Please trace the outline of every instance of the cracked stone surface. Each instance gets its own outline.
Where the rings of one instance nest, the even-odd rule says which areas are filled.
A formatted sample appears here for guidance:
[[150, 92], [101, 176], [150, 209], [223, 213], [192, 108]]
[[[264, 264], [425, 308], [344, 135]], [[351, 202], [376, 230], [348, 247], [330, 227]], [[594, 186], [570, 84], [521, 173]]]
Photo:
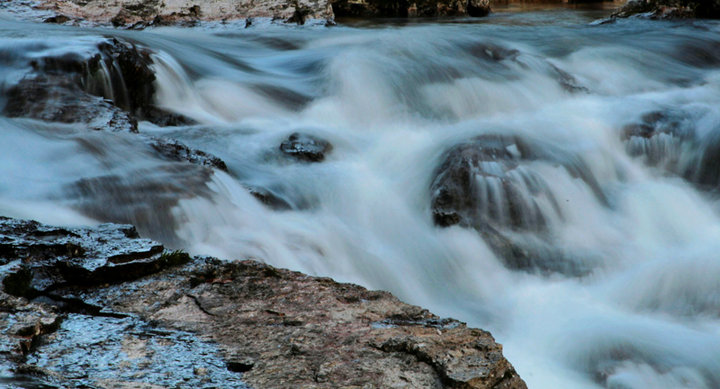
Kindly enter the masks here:
[[488, 332], [467, 327], [465, 323], [450, 319], [442, 319], [419, 307], [402, 303], [387, 292], [369, 291], [357, 285], [339, 283], [327, 278], [310, 277], [301, 273], [276, 268], [251, 260], [226, 262], [211, 258], [197, 258], [191, 265], [139, 281], [134, 289], [116, 286], [89, 291], [82, 297], [89, 301], [104, 301], [112, 310], [141, 314], [158, 323], [208, 335], [222, 347], [227, 359], [245, 367], [244, 380], [254, 387], [323, 387], [524, 388], [525, 384], [502, 354], [502, 348]]
[[46, 226], [36, 222], [1, 218], [0, 231], [0, 362], [0, 384], [69, 386], [88, 385], [101, 388], [149, 386], [154, 388], [195, 387], [233, 383], [233, 387], [376, 388], [526, 388], [525, 384], [502, 354], [502, 348], [488, 332], [467, 327], [463, 322], [438, 317], [419, 307], [405, 304], [388, 293], [276, 268], [253, 260], [231, 262], [166, 252], [160, 244], [138, 237], [133, 227], [125, 225], [103, 225], [96, 228], [65, 228]]

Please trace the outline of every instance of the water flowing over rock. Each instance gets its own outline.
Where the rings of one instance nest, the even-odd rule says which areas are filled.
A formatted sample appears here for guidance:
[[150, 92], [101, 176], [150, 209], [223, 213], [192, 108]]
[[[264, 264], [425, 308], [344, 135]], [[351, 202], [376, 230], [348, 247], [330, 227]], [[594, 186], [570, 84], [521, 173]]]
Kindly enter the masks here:
[[138, 237], [133, 226], [105, 225], [95, 228], [58, 228], [29, 221], [1, 218], [0, 223], [0, 269], [2, 308], [0, 316], [7, 325], [0, 326], [0, 354], [6, 362], [0, 365], [0, 383], [16, 384], [24, 381], [37, 385], [89, 385], [100, 388], [153, 384], [163, 388], [196, 383], [261, 387], [282, 385], [316, 387], [333, 387], [371, 384], [376, 387], [403, 386], [433, 388], [526, 388], [489, 333], [471, 328], [453, 319], [441, 319], [421, 308], [402, 303], [387, 292], [379, 292], [272, 267], [253, 261], [225, 262], [210, 258], [190, 258], [187, 254], [164, 252], [161, 245]]
[[[436, 224], [443, 226], [450, 226], [456, 224], [479, 227], [486, 226], [525, 229], [539, 229], [543, 227], [545, 217], [540, 211], [535, 197], [523, 197], [527, 191], [538, 197], [545, 197], [551, 203], [557, 202], [549, 190], [547, 184], [530, 172], [524, 176], [519, 163], [530, 156], [527, 147], [520, 139], [496, 135], [479, 137], [468, 143], [461, 144], [449, 150], [437, 171], [431, 187], [433, 216]], [[516, 172], [522, 176], [513, 177]]]
[[626, 151], [633, 157], [643, 156], [648, 164], [655, 166], [660, 165], [670, 171], [676, 170], [682, 150], [681, 145], [685, 142], [692, 141], [695, 135], [691, 120], [677, 112], [669, 112], [655, 111], [643, 115], [640, 122], [627, 125], [623, 128], [621, 137], [626, 144]]
[[153, 62], [147, 49], [139, 48], [134, 44], [110, 38], [83, 52], [70, 52], [46, 55], [39, 58], [28, 58], [28, 64], [33, 69], [17, 84], [8, 90], [9, 101], [3, 111], [10, 117], [28, 117], [50, 121], [88, 123], [94, 129], [109, 128], [118, 131], [137, 132], [137, 119], [148, 120], [163, 124], [189, 123], [177, 114], [165, 112], [153, 104], [155, 74], [151, 66]]
[[119, 132], [137, 132], [137, 121], [126, 112], [120, 109], [111, 102], [100, 97], [87, 94], [82, 91], [77, 84], [62, 77], [49, 76], [37, 76], [30, 78], [25, 78], [7, 92], [8, 102], [4, 109], [4, 113], [10, 117], [26, 117], [53, 122], [72, 123], [84, 123], [92, 130], [107, 130]]
[[[165, 247], [228, 258], [258, 258], [270, 264], [386, 290], [409, 302], [491, 331], [520, 376], [533, 388], [720, 388], [719, 289], [718, 139], [720, 118], [720, 34], [716, 20], [647, 21], [630, 18], [599, 26], [589, 24], [609, 11], [606, 4], [535, 10], [538, 5], [500, 6], [495, 16], [476, 21], [466, 17], [417, 20], [342, 20], [340, 28], [325, 28], [301, 9], [293, 21], [305, 20], [306, 27], [286, 25], [287, 19], [254, 18], [248, 29], [242, 21], [203, 22], [208, 9], [201, 3], [196, 26], [116, 31], [75, 19], [61, 25], [15, 21], [0, 1], [0, 109], [11, 102], [7, 92], [26, 78], [62, 75], [85, 95], [104, 101], [138, 122], [138, 131], [96, 131], [83, 120], [67, 123], [0, 114], [0, 214], [71, 226], [117, 221], [133, 223], [142, 236], [161, 240]], [[0, 357], [0, 376], [23, 381], [18, 387], [139, 386], [134, 364], [173, 365], [179, 374], [160, 377], [154, 367], [145, 372], [150, 384], [181, 387], [240, 386], [239, 380], [252, 387], [295, 386], [336, 387], [365, 372], [374, 387], [463, 386], [462, 380], [488, 382], [504, 373], [483, 373], [481, 344], [465, 337], [461, 324], [422, 314], [415, 308], [383, 308], [388, 301], [368, 292], [261, 265], [194, 258], [188, 263], [129, 280], [96, 284], [69, 280], [53, 266], [32, 267], [19, 258], [0, 266], [11, 292], [0, 297], [0, 332], [13, 326], [1, 349], [16, 362]], [[85, 67], [42, 69], [44, 59], [72, 55], [106, 64], [97, 45], [112, 42], [113, 36], [130, 50], [148, 50], [155, 74], [153, 104], [198, 122], [173, 118], [154, 126], [143, 112], [85, 90]], [[282, 152], [279, 145], [295, 131], [323, 138], [334, 146], [321, 163], [306, 163]], [[103, 381], [103, 355], [118, 362], [119, 383]], [[194, 348], [207, 353], [209, 364], [185, 356]], [[375, 358], [341, 365], [346, 355]], [[457, 223], [443, 228], [433, 221], [434, 204], [440, 220]], [[162, 357], [181, 354], [179, 364]], [[297, 280], [313, 292], [291, 286]]]
[[[516, 136], [496, 135], [483, 135], [453, 147], [444, 154], [444, 158], [434, 174], [430, 189], [431, 195], [431, 207], [435, 224], [442, 227], [457, 225], [476, 229], [509, 267], [529, 270], [558, 271], [570, 274], [584, 274], [588, 269], [576, 266], [549, 242], [544, 235], [549, 219], [562, 220], [562, 211], [552, 187], [532, 165], [537, 162], [561, 165], [572, 176], [582, 180], [591, 188], [601, 201], [605, 201], [604, 195], [591, 171], [581, 158], [554, 149], [549, 145], [532, 142]], [[528, 234], [535, 237], [528, 240]]]
[[288, 210], [293, 208], [286, 200], [274, 193], [270, 190], [265, 188], [253, 186], [249, 186], [245, 189], [247, 189], [251, 195], [252, 195], [262, 203], [272, 209], [279, 210]]
[[714, 191], [720, 187], [720, 131], [720, 127], [715, 127], [701, 135], [695, 127], [695, 122], [686, 112], [667, 110], [650, 112], [643, 115], [639, 122], [626, 125], [622, 128], [621, 139], [626, 143], [626, 150], [630, 156], [642, 158], [648, 165], [660, 168], [670, 173], [676, 174], [697, 185], [699, 188]]

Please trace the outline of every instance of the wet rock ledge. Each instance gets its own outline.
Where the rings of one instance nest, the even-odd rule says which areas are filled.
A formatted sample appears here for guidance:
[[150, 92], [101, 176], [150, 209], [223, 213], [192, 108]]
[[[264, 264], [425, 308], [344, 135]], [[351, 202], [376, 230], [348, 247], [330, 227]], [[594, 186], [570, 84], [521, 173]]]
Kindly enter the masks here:
[[92, 228], [58, 228], [34, 222], [0, 217], [0, 386], [12, 388], [36, 387], [151, 388], [197, 387], [270, 388], [280, 387], [433, 388], [522, 388], [526, 387], [490, 334], [452, 319], [441, 319], [426, 310], [400, 302], [390, 294], [281, 269], [250, 260], [230, 262], [167, 251], [156, 242], [140, 238], [132, 226], [107, 224]]

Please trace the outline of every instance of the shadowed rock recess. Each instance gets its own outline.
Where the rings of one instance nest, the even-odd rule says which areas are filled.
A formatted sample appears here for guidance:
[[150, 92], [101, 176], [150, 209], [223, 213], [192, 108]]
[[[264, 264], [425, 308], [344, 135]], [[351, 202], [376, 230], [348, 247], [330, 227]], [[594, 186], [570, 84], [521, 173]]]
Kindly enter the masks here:
[[92, 228], [64, 228], [47, 226], [34, 222], [0, 217], [0, 385], [11, 388], [32, 387], [154, 388], [201, 387], [272, 388], [276, 387], [449, 388], [526, 388], [525, 384], [502, 354], [502, 348], [488, 332], [470, 328], [455, 319], [442, 319], [421, 308], [403, 303], [388, 293], [280, 269], [250, 260], [230, 262], [167, 251], [160, 244], [140, 237], [132, 226], [107, 224]]

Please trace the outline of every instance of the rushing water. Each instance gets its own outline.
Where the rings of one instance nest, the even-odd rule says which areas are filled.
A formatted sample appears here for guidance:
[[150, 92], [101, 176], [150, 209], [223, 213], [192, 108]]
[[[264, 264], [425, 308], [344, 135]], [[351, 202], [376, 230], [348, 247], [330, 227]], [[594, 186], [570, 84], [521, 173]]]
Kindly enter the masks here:
[[[516, 14], [499, 14], [472, 23], [468, 20], [302, 28], [256, 23], [247, 30], [236, 24], [123, 32], [0, 21], [0, 85], [8, 89], [28, 71], [28, 60], [65, 50], [82, 51], [107, 35], [125, 37], [154, 50], [159, 105], [197, 120], [198, 125], [163, 128], [141, 122], [140, 133], [172, 137], [223, 158], [231, 173], [215, 172], [207, 183], [192, 179], [190, 166], [159, 159], [136, 135], [84, 130], [83, 126], [0, 117], [0, 214], [62, 224], [90, 224], [110, 219], [134, 221], [143, 233], [196, 253], [228, 258], [255, 258], [280, 266], [390, 291], [405, 300], [491, 331], [530, 388], [719, 388], [720, 384], [720, 213], [716, 193], [720, 154], [720, 24], [709, 22], [656, 22], [630, 20], [591, 26], [595, 13], [559, 10]], [[433, 224], [430, 186], [447, 150], [476, 136], [507, 133], [534, 143], [549, 158], [527, 161], [522, 168], [546, 184], [534, 211], [545, 215], [543, 231], [530, 230], [514, 235], [515, 242], [548, 249], [534, 261], [567, 261], [583, 271], [520, 269], [505, 265], [476, 230], [455, 226], [444, 229]], [[323, 163], [297, 163], [280, 154], [277, 146], [295, 130], [328, 140], [334, 147]], [[623, 136], [629, 125], [650, 121], [658, 110], [666, 115], [650, 125], [673, 127], [652, 139]], [[292, 205], [290, 210], [271, 210], [253, 197], [245, 187], [265, 188]], [[559, 162], [569, 155], [583, 166], [583, 179]], [[77, 191], [78, 183], [97, 179], [104, 191]]]

